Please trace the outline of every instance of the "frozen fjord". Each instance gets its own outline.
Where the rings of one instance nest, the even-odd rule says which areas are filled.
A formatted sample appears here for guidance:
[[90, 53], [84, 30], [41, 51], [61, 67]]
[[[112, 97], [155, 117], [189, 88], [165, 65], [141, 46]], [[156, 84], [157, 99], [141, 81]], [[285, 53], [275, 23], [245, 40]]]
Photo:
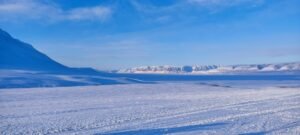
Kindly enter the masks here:
[[286, 134], [300, 134], [300, 94], [299, 81], [268, 81], [264, 82], [260, 81], [244, 81], [238, 82], [214, 81], [202, 82], [182, 82], [172, 83], [168, 82], [153, 84], [137, 84], [94, 86], [66, 87], [48, 88], [4, 89], [0, 90], [0, 134], [74, 134], [72, 133], [81, 134], [218, 134], [222, 133], [241, 134], [247, 133]]

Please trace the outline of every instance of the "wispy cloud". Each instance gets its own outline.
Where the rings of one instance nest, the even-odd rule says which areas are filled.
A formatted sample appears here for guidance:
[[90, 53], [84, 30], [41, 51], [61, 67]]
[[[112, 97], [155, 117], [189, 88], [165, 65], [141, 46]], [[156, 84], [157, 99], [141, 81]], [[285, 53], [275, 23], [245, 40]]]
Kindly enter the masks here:
[[[254, 8], [260, 6], [264, 4], [265, 0], [175, 0], [166, 4], [160, 5], [159, 2], [155, 1], [149, 1], [129, 0], [130, 4], [134, 7], [139, 14], [140, 16], [144, 17], [145, 20], [156, 23], [156, 22], [161, 23], [176, 21], [181, 20], [186, 20], [186, 18], [192, 19], [196, 16], [200, 17], [205, 15], [203, 14], [208, 14], [210, 15], [214, 13], [218, 13], [231, 8], [240, 8], [238, 7], [247, 8]], [[197, 12], [201, 14], [193, 14]], [[193, 11], [195, 12], [190, 12]]]
[[65, 10], [55, 3], [48, 2], [48, 1], [26, 0], [0, 0], [0, 21], [13, 21], [21, 19], [36, 19], [48, 21], [54, 21], [87, 20], [98, 20], [102, 21], [108, 18], [112, 13], [111, 8], [98, 5], [99, 6], [89, 7], [82, 7]]
[[220, 5], [225, 6], [229, 6], [236, 5], [244, 3], [248, 3], [257, 4], [264, 2], [264, 0], [188, 0], [189, 3], [198, 4], [204, 6]]
[[111, 9], [106, 7], [98, 6], [94, 7], [86, 8], [77, 8], [70, 11], [66, 14], [67, 19], [75, 20], [90, 19], [88, 20], [97, 19], [102, 20], [108, 17], [111, 13]]
[[212, 9], [229, 7], [233, 6], [237, 6], [241, 4], [246, 4], [250, 6], [260, 5], [260, 4], [264, 3], [265, 0], [178, 0], [172, 3], [164, 5], [165, 6], [157, 6], [152, 2], [145, 4], [141, 4], [144, 3], [137, 0], [131, 0], [130, 2], [137, 10], [145, 12], [158, 12], [175, 11], [179, 9], [187, 9], [187, 8], [192, 6], [196, 6], [204, 8]]

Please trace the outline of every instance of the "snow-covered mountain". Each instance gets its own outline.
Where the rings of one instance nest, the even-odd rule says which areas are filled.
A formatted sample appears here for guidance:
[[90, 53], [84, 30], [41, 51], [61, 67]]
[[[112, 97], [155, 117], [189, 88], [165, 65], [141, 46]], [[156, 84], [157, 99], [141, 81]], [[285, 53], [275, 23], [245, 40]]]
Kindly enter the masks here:
[[23, 42], [12, 37], [11, 35], [4, 31], [0, 29], [0, 69], [10, 69], [35, 70], [52, 71], [65, 70], [69, 68], [53, 60], [44, 54], [40, 52], [35, 49], [29, 44]]
[[211, 74], [232, 73], [248, 73], [279, 72], [299, 72], [300, 70], [300, 62], [294, 62], [296, 63], [291, 63], [271, 64], [261, 64], [241, 65], [233, 65], [227, 66], [215, 65], [195, 66], [181, 66], [183, 67], [175, 66], [145, 66], [127, 69], [125, 69], [117, 71], [119, 73], [147, 73], [168, 74]]
[[37, 50], [31, 45], [29, 44], [14, 38], [11, 35], [0, 28], [0, 70], [20, 70], [39, 71], [55, 73], [72, 74], [103, 74], [104, 72], [97, 71], [91, 68], [74, 68], [68, 67], [52, 59], [46, 55], [41, 52]]
[[43, 87], [66, 86], [100, 85], [107, 84], [115, 84], [126, 83], [131, 82], [125, 79], [122, 80], [118, 78], [106, 77], [110, 74], [105, 72], [95, 70], [91, 68], [71, 68], [57, 62], [46, 55], [37, 50], [31, 45], [14, 38], [6, 32], [0, 29], [0, 88], [14, 88]]

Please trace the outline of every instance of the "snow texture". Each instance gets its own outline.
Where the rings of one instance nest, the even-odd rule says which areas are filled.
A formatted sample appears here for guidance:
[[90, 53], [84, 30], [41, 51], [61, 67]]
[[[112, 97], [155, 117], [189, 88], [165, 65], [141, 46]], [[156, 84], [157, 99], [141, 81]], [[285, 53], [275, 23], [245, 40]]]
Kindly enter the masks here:
[[0, 135], [23, 134], [111, 134], [115, 135], [124, 134], [212, 134], [289, 134], [293, 135], [300, 134], [300, 90], [299, 81], [198, 81], [196, 82], [180, 82], [174, 83], [168, 82], [153, 84], [135, 84], [115, 85], [93, 86], [69, 87], [44, 88], [0, 89]]
[[176, 82], [202, 81], [223, 80], [237, 80], [235, 81], [244, 80], [274, 80], [286, 80], [284, 81], [293, 80], [300, 80], [300, 75], [183, 75], [155, 74], [118, 74], [114, 73], [84, 74], [74, 74], [54, 73], [50, 73], [38, 71], [18, 70], [0, 70], [0, 89], [7, 88], [30, 88], [45, 87], [80, 86], [110, 85], [121, 84], [152, 84], [164, 81], [165, 82], [175, 81]]

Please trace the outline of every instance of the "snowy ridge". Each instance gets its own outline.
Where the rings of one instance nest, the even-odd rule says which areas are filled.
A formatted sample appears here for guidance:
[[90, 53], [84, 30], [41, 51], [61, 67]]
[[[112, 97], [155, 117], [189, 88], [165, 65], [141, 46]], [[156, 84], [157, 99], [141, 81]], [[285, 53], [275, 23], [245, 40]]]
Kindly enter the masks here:
[[299, 72], [300, 70], [300, 62], [294, 62], [296, 63], [291, 63], [271, 64], [261, 64], [241, 65], [237, 65], [223, 66], [219, 65], [193, 66], [181, 66], [183, 67], [175, 66], [145, 66], [133, 68], [125, 69], [117, 71], [119, 73], [149, 73], [170, 74], [186, 73], [193, 74], [208, 74], [229, 73], [240, 73], [271, 72], [295, 72], [293, 71]]

